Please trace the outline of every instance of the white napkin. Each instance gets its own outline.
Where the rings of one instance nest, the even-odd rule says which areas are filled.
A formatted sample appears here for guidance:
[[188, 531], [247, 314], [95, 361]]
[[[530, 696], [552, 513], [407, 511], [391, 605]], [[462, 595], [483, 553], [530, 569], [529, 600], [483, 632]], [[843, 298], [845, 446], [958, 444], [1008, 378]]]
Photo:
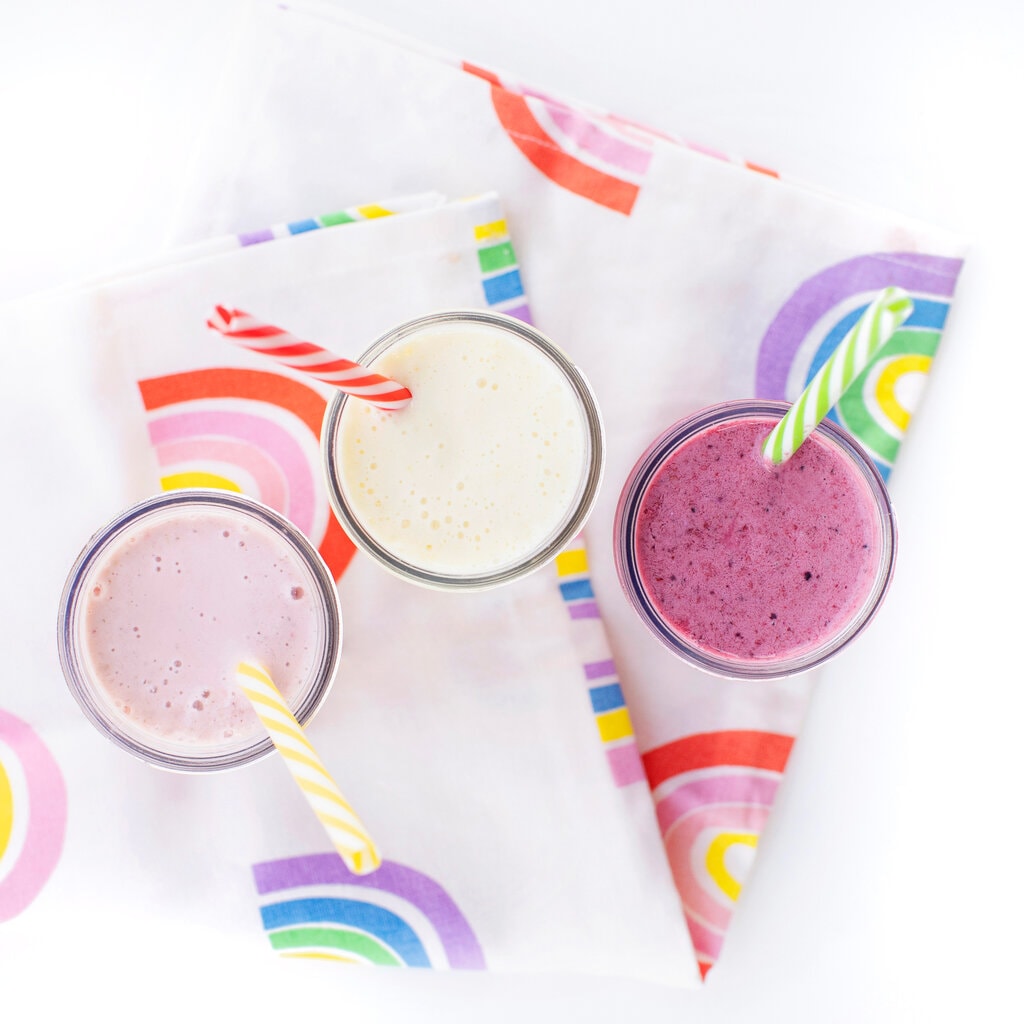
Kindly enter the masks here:
[[715, 961], [819, 673], [776, 684], [726, 683], [685, 668], [649, 636], [620, 593], [612, 559], [612, 518], [619, 491], [633, 462], [663, 429], [698, 407], [732, 397], [796, 398], [812, 370], [878, 288], [895, 283], [911, 293], [917, 308], [886, 357], [842, 404], [836, 415], [870, 450], [885, 474], [892, 466], [945, 325], [964, 250], [960, 240], [899, 215], [830, 196], [770, 170], [707, 151], [579, 102], [546, 95], [507, 74], [487, 70], [313, 2], [281, 8], [257, 7], [211, 117], [195, 179], [183, 202], [180, 239], [241, 230], [385, 191], [437, 188], [458, 196], [497, 188], [513, 229], [536, 324], [575, 356], [596, 388], [609, 432], [605, 487], [587, 530], [592, 575], [658, 807], [664, 837], [704, 971]]
[[[626, 710], [607, 701], [614, 676], [599, 619], [571, 614], [579, 595], [558, 585], [585, 580], [585, 555], [579, 546], [548, 569], [497, 591], [467, 595], [430, 592], [395, 579], [353, 550], [330, 517], [320, 475], [317, 433], [327, 390], [215, 336], [204, 324], [215, 303], [240, 307], [355, 359], [383, 328], [430, 308], [487, 305], [487, 283], [518, 270], [495, 195], [467, 201], [416, 200], [400, 215], [378, 203], [255, 236], [217, 240], [133, 274], [10, 305], [0, 316], [5, 337], [2, 412], [5, 434], [33, 442], [4, 446], [3, 474], [24, 487], [2, 510], [9, 572], [20, 591], [11, 626], [20, 638], [0, 686], [0, 760], [16, 827], [13, 842], [0, 845], [0, 918], [9, 918], [20, 941], [4, 950], [4, 970], [48, 972], [47, 943], [58, 932], [68, 947], [112, 947], [125, 935], [158, 953], [171, 936], [207, 936], [252, 954], [252, 970], [273, 950], [371, 962], [523, 972], [556, 971], [621, 975], [687, 987], [698, 981], [695, 961]], [[90, 534], [115, 513], [201, 463], [204, 442], [237, 436], [265, 445], [289, 484], [282, 510], [310, 536], [340, 580], [345, 639], [339, 680], [309, 731], [314, 744], [381, 849], [385, 868], [362, 879], [349, 875], [278, 758], [214, 777], [181, 777], [151, 769], [106, 742], [83, 718], [63, 685], [52, 632], [63, 577]], [[504, 243], [502, 267], [482, 272], [480, 246]], [[526, 308], [505, 282], [497, 306]], [[590, 691], [600, 684], [605, 705], [596, 709]]]

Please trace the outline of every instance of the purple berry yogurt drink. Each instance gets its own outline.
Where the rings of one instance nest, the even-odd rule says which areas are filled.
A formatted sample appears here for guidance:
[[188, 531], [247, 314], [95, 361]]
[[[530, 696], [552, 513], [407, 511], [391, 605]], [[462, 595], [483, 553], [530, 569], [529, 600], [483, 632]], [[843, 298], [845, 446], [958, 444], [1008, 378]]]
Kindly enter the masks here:
[[896, 544], [895, 521], [885, 487], [874, 465], [847, 433], [826, 420], [785, 464], [772, 466], [761, 455], [762, 442], [789, 406], [778, 402], [739, 401], [711, 407], [673, 426], [652, 445], [634, 468], [620, 498], [615, 527], [616, 561], [621, 582], [633, 606], [656, 636], [682, 658], [713, 673], [738, 678], [776, 678], [809, 669], [835, 654], [867, 625], [882, 601], [892, 575]]
[[273, 746], [249, 702], [234, 683], [234, 667], [244, 658], [264, 665], [301, 723], [309, 720], [329, 691], [340, 650], [341, 621], [334, 582], [315, 549], [290, 522], [256, 502], [229, 492], [193, 490], [169, 492], [129, 509], [93, 537], [71, 571], [61, 603], [59, 638], [61, 660], [71, 691], [94, 724], [118, 744], [151, 763], [171, 769], [199, 771], [237, 766], [268, 753]]

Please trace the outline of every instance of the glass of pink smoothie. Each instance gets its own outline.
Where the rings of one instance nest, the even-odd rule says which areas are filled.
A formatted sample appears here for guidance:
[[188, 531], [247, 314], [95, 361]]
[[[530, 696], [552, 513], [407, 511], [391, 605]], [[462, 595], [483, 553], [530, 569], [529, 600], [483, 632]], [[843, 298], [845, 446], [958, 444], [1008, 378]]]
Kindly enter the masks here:
[[484, 589], [515, 580], [547, 563], [579, 532], [593, 507], [603, 471], [604, 437], [597, 402], [586, 379], [561, 349], [534, 328], [514, 318], [487, 311], [457, 310], [432, 314], [399, 325], [380, 337], [358, 361], [410, 388], [413, 400], [404, 408], [388, 413], [338, 391], [327, 407], [322, 433], [322, 454], [329, 498], [342, 526], [357, 545], [384, 568], [406, 580], [436, 589]]
[[847, 432], [826, 419], [789, 460], [775, 467], [761, 457], [762, 441], [790, 406], [776, 402], [742, 399], [706, 408], [670, 428], [649, 447], [631, 472], [620, 497], [615, 520], [615, 558], [621, 584], [636, 612], [659, 640], [689, 664], [731, 678], [766, 679], [783, 677], [813, 668], [840, 652], [866, 627], [881, 605], [893, 573], [897, 539], [895, 518], [883, 480], [871, 460]]
[[89, 539], [69, 574], [60, 603], [57, 646], [68, 686], [89, 720], [113, 742], [149, 763], [167, 769], [196, 772], [238, 767], [268, 754], [274, 746], [244, 694], [234, 684], [234, 668], [240, 660], [256, 660], [264, 665], [303, 726], [321, 706], [333, 682], [341, 650], [341, 617], [334, 580], [315, 548], [287, 519], [258, 502], [233, 492], [197, 489], [166, 492], [127, 509]]

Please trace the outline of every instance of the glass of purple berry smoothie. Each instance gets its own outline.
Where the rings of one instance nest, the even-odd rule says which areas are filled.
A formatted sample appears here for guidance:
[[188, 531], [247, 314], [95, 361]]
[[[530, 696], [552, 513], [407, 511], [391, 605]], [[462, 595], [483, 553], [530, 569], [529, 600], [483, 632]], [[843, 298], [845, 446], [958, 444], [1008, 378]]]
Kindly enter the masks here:
[[615, 559], [622, 587], [640, 617], [662, 643], [690, 664], [721, 676], [744, 679], [780, 678], [808, 670], [837, 654], [866, 627], [884, 600], [893, 572], [897, 541], [895, 517], [884, 482], [871, 460], [844, 429], [824, 420], [785, 463], [773, 465], [762, 456], [763, 441], [790, 406], [781, 402], [737, 400], [706, 408], [672, 426], [651, 445], [632, 470], [621, 494], [615, 520]]

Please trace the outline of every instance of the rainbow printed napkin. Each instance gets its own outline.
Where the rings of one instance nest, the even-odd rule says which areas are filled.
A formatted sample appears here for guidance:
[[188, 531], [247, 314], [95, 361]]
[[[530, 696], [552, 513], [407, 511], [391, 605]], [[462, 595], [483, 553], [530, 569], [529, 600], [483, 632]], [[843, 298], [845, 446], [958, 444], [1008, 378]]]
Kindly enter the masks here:
[[[618, 670], [592, 667], [628, 698], [659, 826], [703, 972], [716, 962], [819, 674], [757, 687], [714, 680], [682, 666], [647, 635], [620, 593], [612, 558], [611, 525], [618, 492], [635, 460], [659, 432], [695, 408], [732, 397], [795, 398], [879, 288], [895, 284], [909, 291], [916, 307], [879, 362], [860, 378], [831, 414], [860, 439], [884, 475], [890, 474], [942, 336], [964, 254], [960, 242], [929, 226], [813, 190], [778, 173], [537, 89], [312, 2], [257, 9], [210, 120], [201, 171], [187, 194], [182, 240], [233, 230], [384, 189], [435, 187], [455, 196], [498, 189], [513, 230], [537, 325], [573, 354], [596, 387], [609, 434], [606, 484], [588, 529], [589, 569], [568, 592], [600, 603]], [[261, 89], [251, 90], [253, 62], [261, 67]], [[238, 127], [259, 123], [258, 137]]]
[[[166, 963], [215, 962], [224, 983], [249, 986], [262, 956], [443, 969], [619, 975], [683, 988], [699, 984], [692, 946], [660, 835], [634, 732], [589, 579], [588, 556], [581, 538], [546, 568], [512, 585], [480, 594], [440, 594], [395, 579], [356, 551], [330, 511], [320, 467], [319, 431], [330, 388], [211, 333], [205, 322], [216, 303], [237, 305], [355, 359], [381, 331], [428, 308], [492, 308], [529, 320], [530, 311], [507, 219], [494, 193], [459, 202], [426, 193], [238, 232], [182, 250], [132, 272], [0, 309], [9, 363], [0, 410], [7, 433], [34, 441], [3, 451], [5, 476], [30, 483], [32, 502], [12, 502], [2, 511], [4, 535], [21, 538], [7, 568], [23, 592], [11, 620], [20, 637], [0, 687], [0, 915], [4, 970], [38, 989], [52, 974], [52, 936], [80, 951], [64, 976], [96, 974], [116, 947], [119, 971], [166, 984]], [[54, 644], [53, 621], [66, 572], [92, 532], [126, 506], [160, 491], [191, 485], [243, 491], [280, 510], [311, 539], [338, 582], [344, 629], [341, 667], [329, 699], [309, 727], [309, 738], [378, 845], [384, 864], [368, 875], [351, 874], [277, 758], [207, 778], [156, 771], [114, 747], [86, 721], [64, 686]]]

